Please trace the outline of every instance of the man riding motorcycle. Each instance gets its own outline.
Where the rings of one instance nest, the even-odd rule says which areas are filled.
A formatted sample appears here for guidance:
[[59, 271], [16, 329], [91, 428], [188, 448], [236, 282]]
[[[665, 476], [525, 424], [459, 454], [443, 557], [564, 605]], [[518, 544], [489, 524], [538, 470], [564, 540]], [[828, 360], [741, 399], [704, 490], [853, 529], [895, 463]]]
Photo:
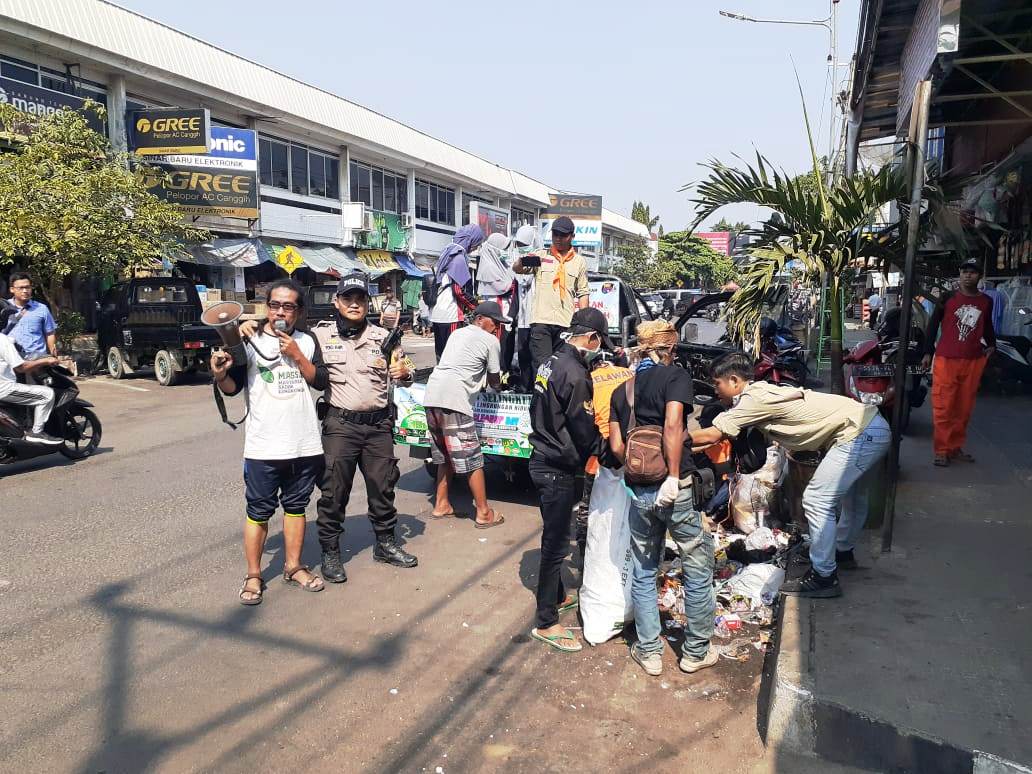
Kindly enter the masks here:
[[[44, 357], [29, 361], [24, 360], [18, 351], [13, 340], [5, 334], [0, 334], [0, 402], [34, 407], [33, 427], [25, 433], [24, 440], [31, 443], [54, 445], [61, 444], [62, 440], [44, 432], [43, 428], [54, 406], [55, 398], [54, 392], [50, 387], [18, 383], [16, 374], [23, 374], [39, 368], [56, 364], [58, 360], [54, 357]], [[9, 318], [14, 310], [7, 304], [0, 304], [0, 331], [5, 329]]]

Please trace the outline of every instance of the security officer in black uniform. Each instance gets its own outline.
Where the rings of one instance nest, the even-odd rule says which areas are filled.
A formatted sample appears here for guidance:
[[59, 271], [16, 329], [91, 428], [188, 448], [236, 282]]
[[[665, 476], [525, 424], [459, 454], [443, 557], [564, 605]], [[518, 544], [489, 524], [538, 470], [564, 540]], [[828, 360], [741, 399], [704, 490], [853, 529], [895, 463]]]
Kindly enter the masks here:
[[341, 583], [348, 579], [340, 558], [339, 538], [343, 533], [343, 521], [356, 470], [361, 469], [366, 485], [370, 518], [376, 537], [374, 560], [405, 568], [416, 567], [417, 558], [403, 550], [396, 542], [395, 486], [400, 475], [393, 447], [393, 422], [388, 381], [411, 384], [412, 368], [399, 345], [393, 356], [381, 349], [391, 332], [368, 321], [369, 293], [365, 274], [355, 271], [339, 280], [334, 303], [337, 311], [336, 320], [320, 322], [310, 328], [320, 345], [329, 375], [329, 384], [324, 397], [330, 406], [323, 421], [323, 442], [326, 467], [319, 500], [317, 525], [322, 554], [321, 572], [326, 581]]
[[531, 636], [561, 651], [572, 652], [582, 649], [573, 632], [559, 625], [559, 607], [566, 609], [575, 605], [575, 597], [567, 597], [561, 578], [561, 564], [569, 550], [573, 508], [576, 503], [575, 480], [591, 456], [603, 454], [604, 442], [595, 422], [590, 367], [605, 349], [612, 350], [605, 316], [597, 309], [588, 308], [575, 311], [564, 343], [537, 370], [530, 412], [532, 428], [530, 439], [533, 449], [529, 462], [530, 475], [539, 493], [543, 524], [540, 565], [538, 577], [536, 623]]

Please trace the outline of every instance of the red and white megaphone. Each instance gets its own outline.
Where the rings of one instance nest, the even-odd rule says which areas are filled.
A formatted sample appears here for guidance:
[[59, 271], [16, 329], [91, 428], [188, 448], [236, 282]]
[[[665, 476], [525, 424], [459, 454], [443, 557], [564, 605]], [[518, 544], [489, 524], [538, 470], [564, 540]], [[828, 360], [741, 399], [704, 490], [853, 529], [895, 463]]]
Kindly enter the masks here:
[[234, 364], [239, 365], [247, 362], [246, 352], [240, 332], [238, 320], [243, 313], [243, 307], [240, 303], [232, 301], [224, 301], [213, 305], [203, 312], [201, 319], [203, 324], [215, 328], [222, 340], [224, 350], [232, 356]]

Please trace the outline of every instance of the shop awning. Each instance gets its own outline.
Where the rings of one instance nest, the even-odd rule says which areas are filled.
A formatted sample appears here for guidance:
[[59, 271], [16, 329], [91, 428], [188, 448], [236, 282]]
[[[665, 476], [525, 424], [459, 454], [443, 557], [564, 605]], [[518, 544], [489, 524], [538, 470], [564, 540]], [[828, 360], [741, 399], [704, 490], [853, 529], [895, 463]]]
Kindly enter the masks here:
[[303, 246], [298, 248], [306, 264], [315, 271], [322, 273], [336, 273], [343, 276], [356, 270], [365, 270], [364, 266], [356, 257], [353, 250], [327, 245]]
[[241, 268], [257, 266], [264, 258], [261, 250], [259, 241], [254, 239], [244, 239], [220, 238], [190, 247], [181, 259], [202, 265]]
[[357, 269], [365, 271], [365, 267], [354, 255], [354, 251], [330, 245], [307, 245], [282, 243], [264, 240], [260, 240], [262, 249], [269, 261], [280, 263], [279, 258], [289, 248], [293, 254], [300, 257], [302, 263], [318, 273], [331, 273], [341, 275], [349, 273]]
[[431, 273], [430, 270], [426, 270], [419, 267], [415, 264], [409, 256], [405, 254], [395, 253], [394, 258], [408, 276], [416, 278], [421, 278], [426, 274]]
[[403, 270], [396, 260], [394, 255], [388, 252], [380, 250], [359, 250], [356, 255], [369, 273], [371, 278], [376, 278], [386, 273], [393, 271], [401, 271]]

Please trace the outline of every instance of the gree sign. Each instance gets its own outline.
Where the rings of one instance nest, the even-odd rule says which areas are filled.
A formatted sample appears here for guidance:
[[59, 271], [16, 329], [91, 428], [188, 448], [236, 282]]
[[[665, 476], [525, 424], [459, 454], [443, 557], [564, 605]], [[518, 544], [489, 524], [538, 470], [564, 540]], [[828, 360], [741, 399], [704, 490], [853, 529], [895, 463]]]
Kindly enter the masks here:
[[210, 117], [208, 109], [193, 109], [170, 108], [132, 111], [130, 124], [132, 147], [138, 155], [147, 156], [181, 153], [202, 154], [207, 153], [211, 136]]
[[165, 175], [144, 174], [144, 184], [156, 195], [179, 206], [185, 214], [254, 219], [259, 215], [257, 151], [256, 133], [252, 130], [216, 126], [211, 128], [211, 138], [204, 155], [188, 154], [173, 154], [155, 157], [147, 162]]
[[602, 196], [565, 193], [549, 194], [550, 204], [542, 213], [541, 220], [548, 225], [544, 243], [551, 244], [551, 225], [554, 220], [565, 215], [573, 220], [575, 230], [573, 245], [582, 247], [599, 248], [602, 243]]

